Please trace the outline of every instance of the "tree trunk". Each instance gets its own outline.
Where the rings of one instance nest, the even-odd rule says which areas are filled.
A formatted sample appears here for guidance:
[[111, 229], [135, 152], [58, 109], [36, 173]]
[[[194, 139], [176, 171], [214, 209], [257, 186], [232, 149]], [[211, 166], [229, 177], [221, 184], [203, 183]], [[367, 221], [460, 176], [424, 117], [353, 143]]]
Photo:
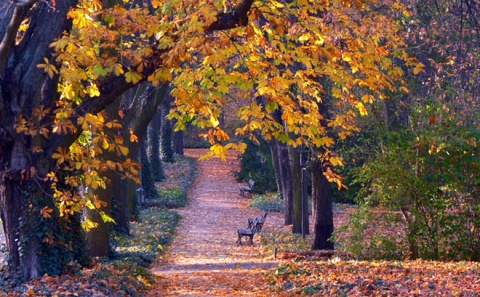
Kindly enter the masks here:
[[92, 210], [87, 208], [85, 212], [85, 218], [90, 221], [97, 224], [97, 227], [91, 229], [86, 232], [86, 236], [87, 248], [88, 252], [91, 257], [108, 257], [110, 250], [110, 243], [109, 238], [111, 223], [104, 221], [100, 212], [104, 212], [104, 214], [110, 216], [111, 212], [112, 198], [110, 190], [111, 186], [106, 189], [99, 188], [95, 190], [90, 194], [96, 194], [99, 198], [105, 205], [98, 209], [94, 209]]
[[334, 249], [334, 243], [328, 240], [332, 235], [334, 230], [332, 204], [333, 192], [331, 186], [324, 173], [324, 168], [321, 160], [317, 158], [311, 157], [312, 183], [312, 198], [315, 202], [312, 204], [314, 205], [313, 212], [315, 213], [314, 218], [314, 237], [312, 247], [313, 250], [327, 249], [328, 250]]
[[174, 155], [172, 139], [173, 129], [172, 125], [172, 121], [167, 119], [166, 117], [170, 112], [170, 107], [173, 98], [168, 95], [162, 100], [161, 107], [161, 150], [162, 160], [165, 162], [174, 163]]
[[302, 213], [302, 236], [310, 234], [309, 229], [309, 221], [308, 198], [308, 177], [307, 164], [308, 154], [302, 146], [300, 158], [301, 176], [301, 183], [302, 197], [301, 201], [302, 205], [301, 209]]
[[145, 192], [145, 196], [149, 198], [158, 198], [158, 194], [156, 190], [152, 174], [152, 169], [147, 154], [147, 138], [143, 137], [140, 144], [140, 152], [142, 168], [141, 171], [141, 181], [142, 187]]
[[272, 162], [275, 173], [276, 184], [277, 186], [277, 191], [281, 199], [284, 199], [284, 197], [281, 178], [281, 163], [279, 157], [279, 142], [277, 139], [273, 139], [269, 142], [272, 159]]
[[[54, 231], [62, 227], [59, 216], [55, 209], [50, 181], [46, 181], [46, 175], [55, 166], [50, 153], [58, 148], [48, 146], [48, 141], [40, 135], [33, 136], [26, 133], [18, 133], [15, 122], [20, 118], [34, 119], [33, 107], [55, 108], [58, 80], [45, 75], [44, 70], [37, 67], [45, 57], [49, 58], [52, 50], [49, 46], [52, 41], [71, 27], [71, 21], [66, 18], [67, 11], [78, 1], [66, 0], [58, 3], [55, 9], [48, 8], [50, 4], [44, 1], [8, 1], [7, 7], [3, 6], [0, 10], [0, 216], [2, 220], [9, 257], [8, 262], [10, 271], [14, 273], [20, 271], [25, 279], [42, 275], [50, 268], [57, 274], [62, 272], [68, 250], [62, 249]], [[30, 18], [28, 29], [23, 36], [28, 36], [16, 42], [17, 31], [23, 19]], [[47, 257], [52, 252], [57, 252], [57, 258]], [[51, 119], [48, 113], [40, 124]]]
[[174, 133], [173, 143], [174, 149], [175, 154], [182, 156], [184, 155], [184, 132], [180, 130], [175, 132]]
[[288, 145], [288, 150], [291, 170], [292, 174], [292, 182], [293, 204], [293, 221], [292, 232], [296, 234], [302, 234], [302, 224], [303, 220], [302, 205], [302, 195], [301, 178], [300, 155], [298, 149]]
[[292, 172], [289, 159], [288, 148], [286, 144], [278, 142], [279, 148], [278, 152], [279, 156], [280, 169], [281, 185], [283, 194], [284, 202], [284, 224], [289, 225], [293, 224], [293, 193]]
[[161, 128], [161, 111], [157, 110], [148, 128], [148, 139], [149, 147], [148, 154], [149, 160], [151, 165], [152, 177], [155, 182], [159, 182], [165, 179], [165, 174], [163, 168], [162, 162], [160, 156], [160, 134], [159, 132]]

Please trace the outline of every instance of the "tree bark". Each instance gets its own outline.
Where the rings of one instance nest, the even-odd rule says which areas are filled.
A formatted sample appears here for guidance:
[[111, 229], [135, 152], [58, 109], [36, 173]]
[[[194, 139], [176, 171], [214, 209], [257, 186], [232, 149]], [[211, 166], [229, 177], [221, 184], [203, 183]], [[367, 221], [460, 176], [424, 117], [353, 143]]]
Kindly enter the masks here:
[[110, 250], [110, 243], [109, 238], [111, 223], [104, 221], [99, 211], [103, 212], [107, 215], [111, 215], [112, 195], [111, 197], [112, 192], [110, 191], [111, 187], [108, 187], [108, 189], [104, 189], [100, 188], [92, 192], [92, 195], [94, 192], [105, 205], [99, 209], [86, 209], [85, 214], [85, 218], [97, 224], [97, 227], [90, 229], [86, 234], [87, 249], [90, 256], [93, 257], [108, 257]]
[[146, 134], [142, 139], [140, 143], [140, 152], [142, 168], [141, 171], [141, 183], [142, 187], [145, 192], [146, 197], [151, 198], [158, 198], [158, 194], [156, 190], [153, 178], [151, 165], [148, 158], [147, 149], [147, 139]]
[[277, 191], [281, 199], [284, 199], [284, 197], [281, 179], [281, 166], [279, 158], [279, 141], [276, 139], [271, 139], [269, 143], [272, 158], [272, 162], [275, 173], [276, 184], [277, 186]]
[[184, 132], [180, 130], [181, 131], [178, 131], [174, 132], [173, 145], [175, 154], [182, 156], [184, 155]]
[[172, 121], [165, 117], [170, 113], [171, 104], [173, 99], [171, 96], [167, 95], [164, 99], [161, 104], [161, 152], [162, 160], [165, 162], [174, 163], [174, 154], [172, 137], [173, 132]]
[[302, 236], [308, 235], [310, 234], [309, 227], [309, 220], [308, 197], [308, 171], [307, 169], [308, 153], [306, 152], [304, 147], [302, 147], [300, 153], [301, 180], [301, 199], [302, 207], [301, 205], [302, 219]]
[[292, 174], [292, 181], [293, 203], [293, 221], [292, 232], [295, 234], [302, 234], [302, 222], [303, 218], [302, 207], [302, 195], [301, 178], [300, 155], [298, 149], [288, 145], [289, 160]]
[[159, 132], [161, 128], [161, 111], [157, 110], [148, 128], [148, 141], [149, 145], [148, 156], [151, 166], [152, 175], [154, 182], [159, 182], [165, 179], [165, 174], [163, 168], [162, 162], [160, 156], [160, 134]]
[[[57, 266], [58, 259], [45, 258], [40, 262], [40, 255], [49, 252], [50, 247], [40, 243], [47, 237], [46, 231], [38, 232], [34, 228], [42, 224], [45, 230], [51, 231], [59, 219], [57, 212], [47, 213], [38, 220], [42, 210], [54, 209], [50, 182], [45, 180], [46, 175], [53, 167], [55, 163], [48, 152], [39, 150], [34, 148], [45, 148], [45, 139], [41, 136], [34, 137], [16, 133], [15, 121], [22, 116], [28, 119], [33, 117], [33, 106], [55, 107], [55, 97], [58, 80], [48, 78], [38, 66], [52, 51], [49, 44], [65, 30], [69, 30], [70, 22], [66, 17], [67, 12], [77, 1], [66, 0], [58, 4], [55, 10], [49, 10], [47, 2], [38, 2], [31, 14], [28, 10], [32, 7], [33, 1], [26, 1], [22, 3], [7, 2], [8, 7], [0, 12], [1, 51], [0, 75], [0, 214], [3, 224], [9, 256], [8, 263], [12, 273], [20, 270], [26, 279], [41, 275], [46, 267]], [[24, 38], [17, 44], [12, 42], [11, 36], [16, 36], [19, 23], [29, 14], [30, 22]], [[57, 244], [53, 241], [52, 246]], [[48, 115], [45, 120], [49, 120]]]
[[324, 174], [325, 169], [320, 159], [312, 157], [311, 161], [312, 179], [312, 200], [315, 200], [313, 211], [315, 213], [314, 218], [314, 237], [312, 247], [313, 250], [327, 249], [328, 250], [334, 249], [334, 243], [328, 240], [332, 235], [334, 230], [332, 204], [333, 192], [330, 183]]
[[294, 210], [293, 203], [293, 184], [292, 171], [289, 159], [288, 147], [286, 144], [279, 142], [279, 148], [278, 152], [279, 156], [280, 169], [281, 183], [284, 201], [284, 224], [289, 225], [293, 224], [293, 214]]

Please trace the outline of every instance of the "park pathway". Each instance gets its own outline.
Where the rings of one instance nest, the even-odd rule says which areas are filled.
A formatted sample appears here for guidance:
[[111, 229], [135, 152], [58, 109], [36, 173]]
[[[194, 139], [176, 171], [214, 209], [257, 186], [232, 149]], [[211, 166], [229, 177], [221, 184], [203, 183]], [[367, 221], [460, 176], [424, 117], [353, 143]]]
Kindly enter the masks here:
[[[238, 190], [238, 185], [232, 173], [238, 168], [238, 160], [236, 156], [229, 156], [226, 162], [213, 158], [207, 161], [198, 161], [199, 169], [198, 178], [189, 195], [190, 199], [190, 205], [177, 211], [183, 216], [181, 222], [177, 228], [176, 235], [169, 249], [152, 269], [153, 274], [157, 276], [157, 282], [149, 291], [149, 296], [268, 296], [272, 295], [266, 289], [265, 271], [278, 265], [271, 255], [266, 255], [262, 253], [260, 245], [250, 246], [236, 246], [236, 229], [245, 228], [247, 224], [247, 218], [261, 215], [261, 211], [248, 206], [249, 199], [240, 197]], [[269, 230], [269, 226], [281, 225], [281, 218], [279, 214], [269, 214], [263, 230]], [[188, 150], [186, 154], [193, 157], [198, 158], [207, 151], [201, 150]], [[259, 238], [254, 238], [257, 243]]]

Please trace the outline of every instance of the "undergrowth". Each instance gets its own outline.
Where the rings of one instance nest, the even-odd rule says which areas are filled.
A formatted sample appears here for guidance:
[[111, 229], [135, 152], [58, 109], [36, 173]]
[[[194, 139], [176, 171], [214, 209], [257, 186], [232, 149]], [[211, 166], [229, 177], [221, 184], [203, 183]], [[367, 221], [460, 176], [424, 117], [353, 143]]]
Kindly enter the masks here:
[[271, 212], [280, 212], [284, 211], [284, 203], [283, 199], [280, 199], [278, 195], [275, 193], [269, 192], [269, 193], [258, 195], [253, 195], [252, 200], [250, 204], [250, 206], [255, 207], [261, 210]]

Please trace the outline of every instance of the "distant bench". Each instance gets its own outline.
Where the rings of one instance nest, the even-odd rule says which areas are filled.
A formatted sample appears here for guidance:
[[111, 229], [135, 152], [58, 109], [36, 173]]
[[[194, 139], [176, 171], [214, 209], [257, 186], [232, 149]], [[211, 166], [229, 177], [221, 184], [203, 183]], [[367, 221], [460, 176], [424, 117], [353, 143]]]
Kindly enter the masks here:
[[242, 237], [247, 237], [249, 240], [250, 245], [253, 245], [253, 238], [256, 233], [261, 231], [263, 227], [265, 220], [266, 220], [267, 212], [264, 212], [261, 218], [249, 218], [248, 221], [248, 228], [244, 228], [240, 229], [237, 230], [238, 238], [237, 243], [242, 246]]
[[255, 183], [255, 181], [251, 179], [248, 181], [248, 185], [243, 186], [239, 186], [240, 195], [243, 197], [245, 197], [246, 194], [249, 194], [251, 196], [253, 192], [253, 188]]

